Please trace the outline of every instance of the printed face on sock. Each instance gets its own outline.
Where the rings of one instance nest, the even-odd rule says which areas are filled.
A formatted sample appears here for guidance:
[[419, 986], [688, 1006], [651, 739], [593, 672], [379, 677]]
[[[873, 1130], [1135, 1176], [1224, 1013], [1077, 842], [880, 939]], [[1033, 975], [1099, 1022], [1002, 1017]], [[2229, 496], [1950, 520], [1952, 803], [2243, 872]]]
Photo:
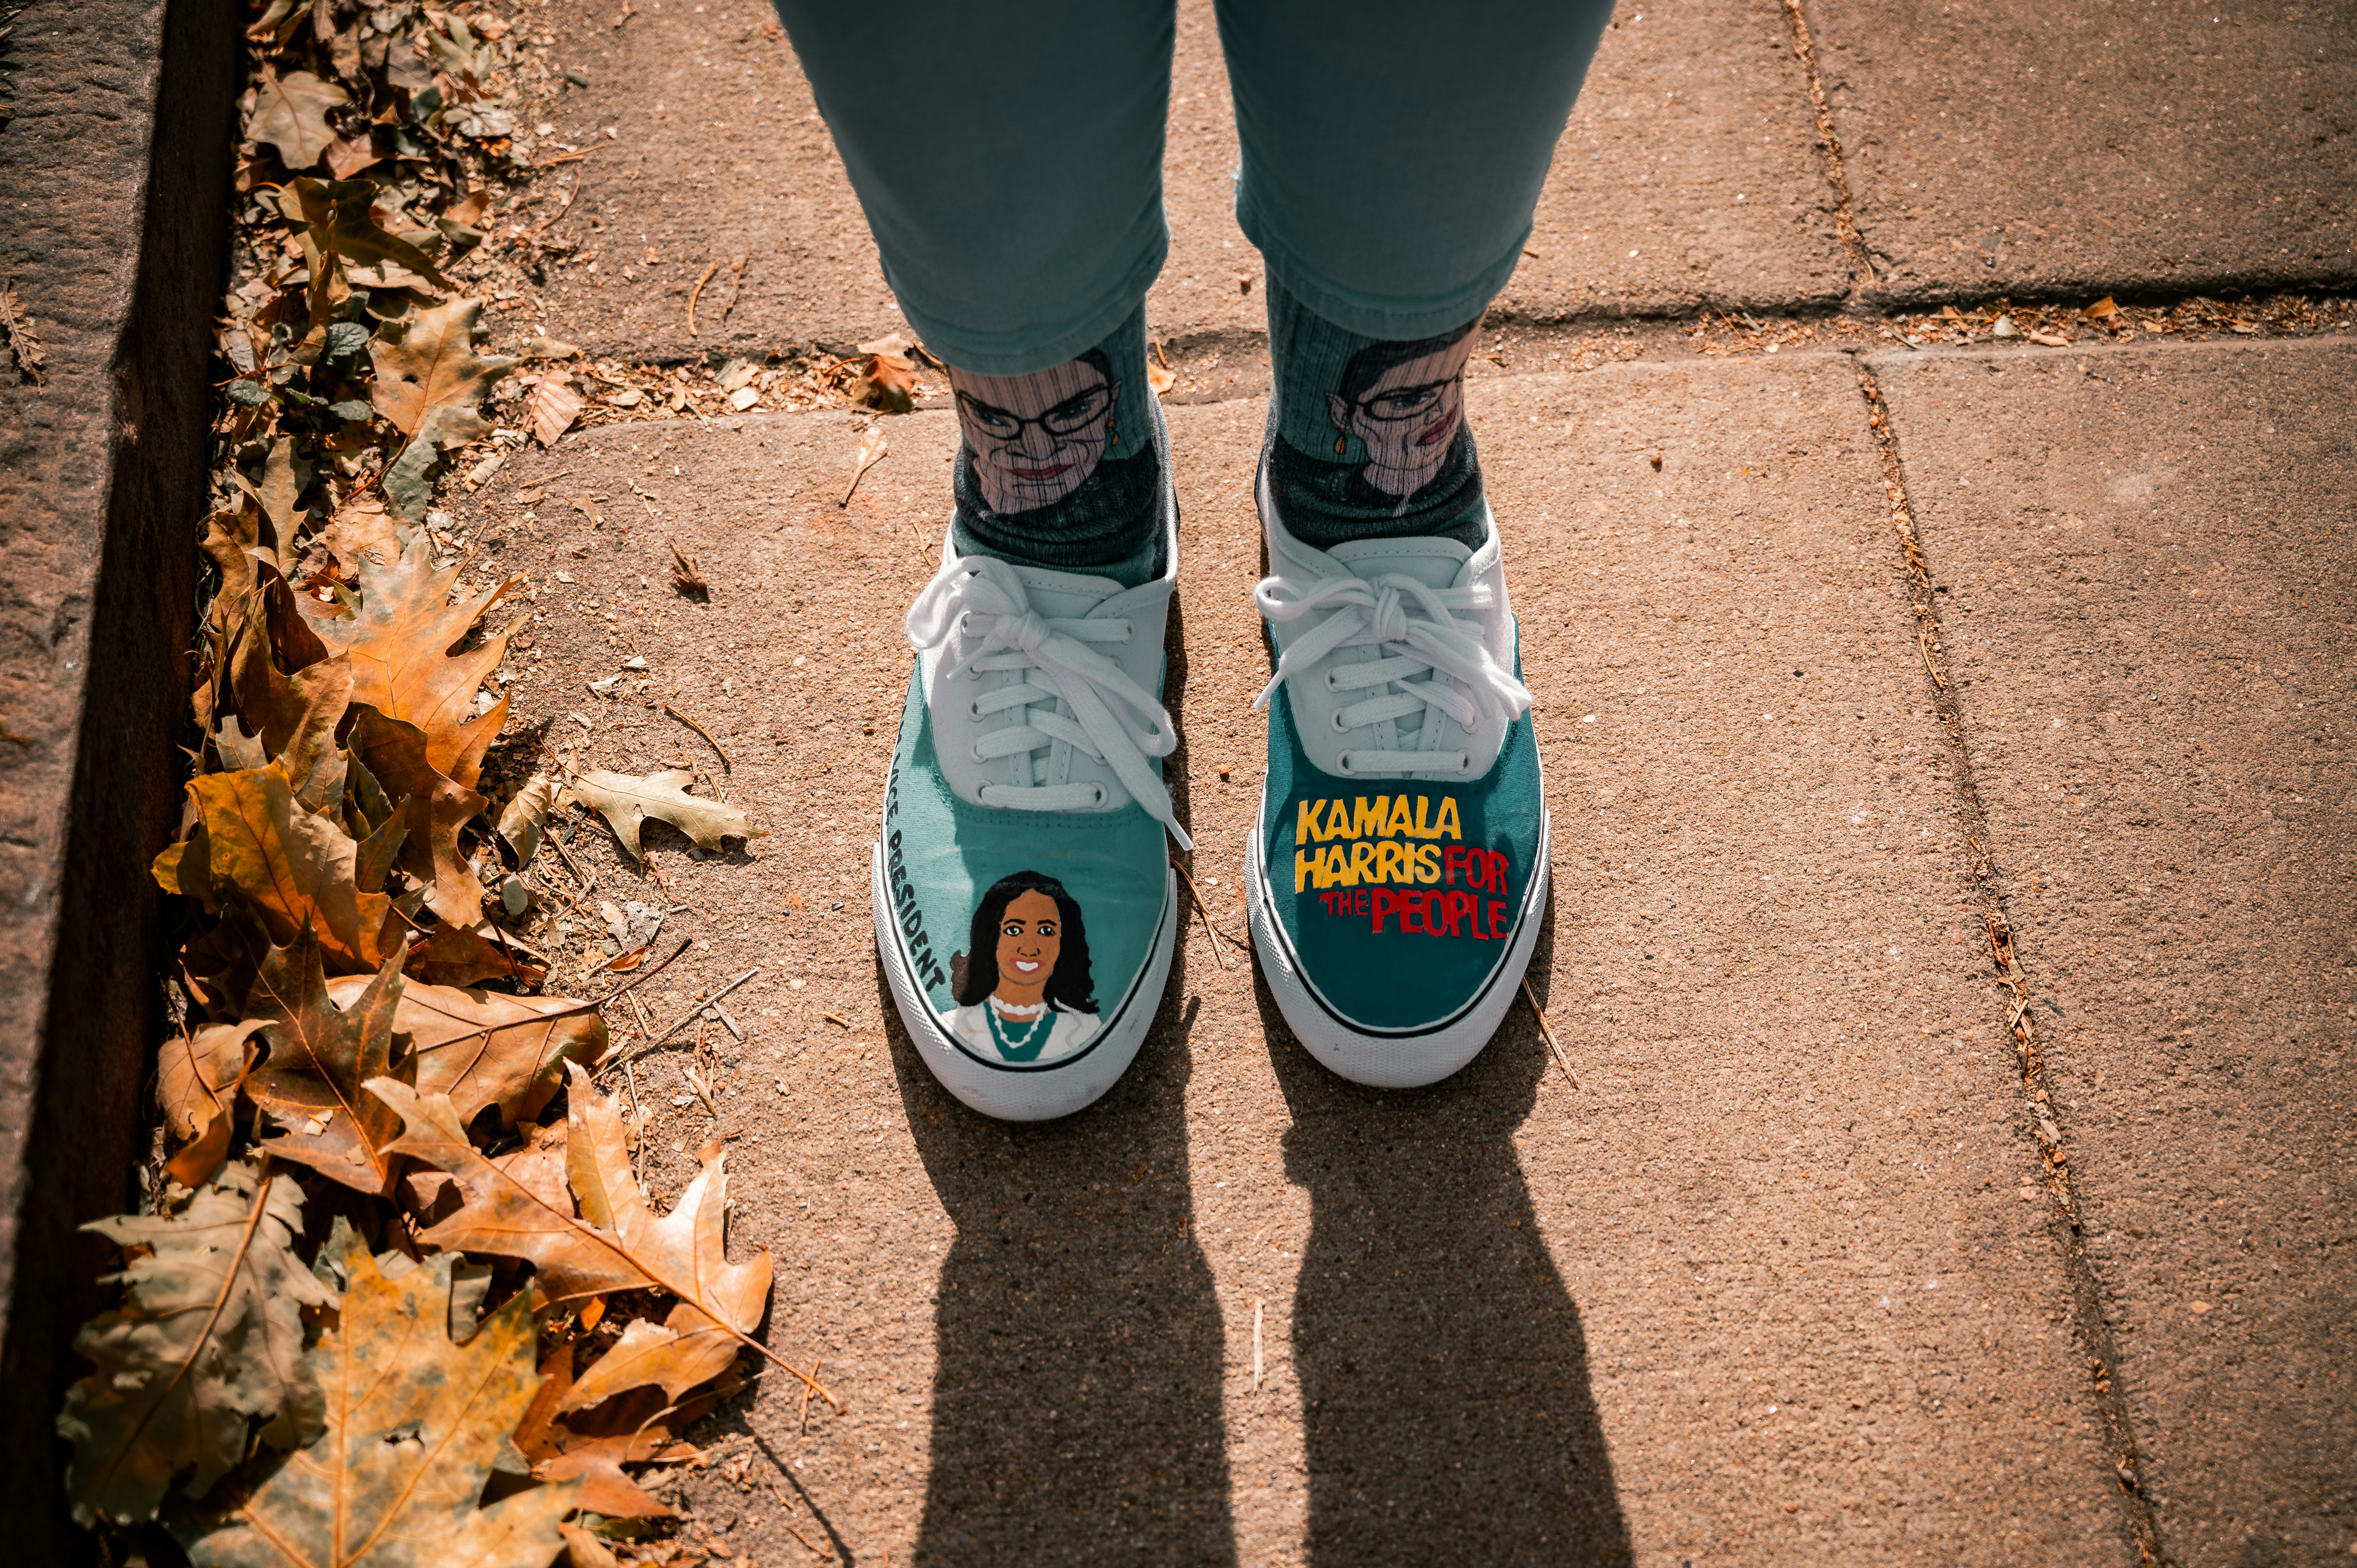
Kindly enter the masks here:
[[1103, 456], [1120, 385], [1110, 379], [1110, 364], [1100, 350], [1092, 349], [1082, 357], [1048, 370], [1015, 377], [982, 376], [953, 371], [950, 374], [963, 435], [973, 450], [975, 478], [991, 509], [1002, 514], [1025, 512], [1064, 499], [1087, 479]]
[[1025, 891], [1007, 904], [998, 929], [996, 957], [1000, 979], [992, 994], [996, 1000], [1013, 1006], [1031, 1007], [1039, 1004], [1060, 957], [1061, 922], [1056, 899], [1039, 890]]
[[1462, 424], [1462, 374], [1473, 342], [1470, 325], [1454, 338], [1405, 344], [1377, 343], [1355, 355], [1345, 370], [1340, 390], [1328, 395], [1329, 416], [1338, 432], [1362, 441], [1370, 457], [1361, 477], [1384, 494], [1406, 497], [1432, 480], [1448, 459]]

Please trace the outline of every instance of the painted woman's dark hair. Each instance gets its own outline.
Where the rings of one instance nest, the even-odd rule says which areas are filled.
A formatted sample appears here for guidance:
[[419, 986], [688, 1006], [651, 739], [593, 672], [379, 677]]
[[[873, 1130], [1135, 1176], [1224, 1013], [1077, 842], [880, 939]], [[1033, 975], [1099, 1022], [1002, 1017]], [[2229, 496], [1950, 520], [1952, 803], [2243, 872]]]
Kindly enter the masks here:
[[1004, 877], [987, 890], [976, 908], [971, 928], [969, 950], [954, 955], [951, 966], [952, 996], [962, 1007], [980, 1004], [994, 992], [1000, 978], [996, 956], [999, 929], [1010, 903], [1026, 892], [1040, 892], [1055, 901], [1060, 924], [1060, 953], [1042, 996], [1055, 1011], [1096, 1012], [1089, 952], [1081, 908], [1058, 880], [1027, 869]]
[[1355, 408], [1365, 392], [1391, 370], [1444, 350], [1457, 344], [1478, 326], [1478, 318], [1461, 328], [1441, 335], [1422, 339], [1400, 341], [1377, 341], [1355, 353], [1346, 365], [1337, 390], [1343, 403]]

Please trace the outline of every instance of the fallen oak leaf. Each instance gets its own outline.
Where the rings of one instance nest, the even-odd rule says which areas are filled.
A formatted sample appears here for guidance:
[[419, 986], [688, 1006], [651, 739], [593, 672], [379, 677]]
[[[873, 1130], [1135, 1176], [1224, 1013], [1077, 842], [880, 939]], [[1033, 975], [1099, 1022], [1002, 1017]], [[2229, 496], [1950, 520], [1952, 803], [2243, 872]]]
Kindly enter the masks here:
[[437, 764], [432, 740], [419, 725], [392, 718], [370, 704], [361, 708], [350, 732], [350, 745], [387, 798], [400, 800], [404, 831], [394, 863], [428, 889], [427, 904], [445, 923], [469, 927], [480, 918], [484, 887], [457, 845], [461, 830], [489, 804], [486, 798], [440, 770], [445, 766], [464, 767], [470, 776], [479, 768], [479, 754], [495, 732], [498, 709], [455, 733], [455, 740], [468, 751]]
[[605, 818], [632, 859], [643, 859], [640, 830], [650, 816], [668, 822], [687, 833], [700, 848], [720, 850], [726, 837], [747, 839], [766, 835], [768, 831], [753, 827], [743, 810], [716, 800], [687, 794], [685, 787], [694, 779], [691, 771], [675, 769], [639, 778], [595, 769], [582, 774], [559, 797], [559, 804], [577, 804], [596, 810]]
[[351, 102], [345, 90], [307, 71], [296, 70], [280, 78], [266, 65], [261, 69], [253, 106], [242, 132], [245, 140], [274, 145], [288, 170], [295, 171], [313, 167], [336, 138], [326, 119], [328, 111]]
[[[560, 1414], [594, 1406], [637, 1388], [659, 1387], [668, 1402], [677, 1402], [688, 1391], [726, 1372], [742, 1350], [735, 1334], [685, 1302], [675, 1305], [662, 1325], [640, 1318], [630, 1323], [620, 1339], [591, 1364], [556, 1407]], [[746, 1303], [757, 1315], [759, 1304]]]
[[574, 1380], [575, 1343], [554, 1343], [544, 1351], [540, 1366], [543, 1386], [514, 1433], [515, 1445], [530, 1465], [534, 1477], [544, 1481], [578, 1480], [578, 1505], [586, 1511], [617, 1519], [675, 1517], [675, 1511], [640, 1488], [622, 1468], [622, 1465], [692, 1459], [700, 1452], [691, 1444], [676, 1441], [660, 1415], [636, 1423], [619, 1431], [578, 1432], [556, 1418], [556, 1408], [569, 1391]]
[[533, 1364], [535, 1335], [528, 1296], [520, 1294], [486, 1318], [463, 1345], [449, 1338], [453, 1259], [445, 1252], [389, 1281], [360, 1240], [347, 1232], [343, 1263], [350, 1281], [336, 1324], [304, 1358], [306, 1369], [326, 1392], [323, 1433], [314, 1444], [278, 1461], [245, 1496], [217, 1514], [174, 1527], [196, 1568], [545, 1568], [564, 1547], [557, 1525], [576, 1504], [576, 1486], [542, 1486], [478, 1507], [491, 1472], [540, 1384]]
[[[496, 1107], [504, 1131], [533, 1121], [563, 1085], [565, 1062], [594, 1065], [608, 1048], [608, 1028], [597, 1013], [571, 997], [513, 995], [405, 980], [391, 1025], [395, 1033], [409, 1036], [419, 1093], [448, 1095], [462, 1123], [470, 1125], [483, 1110]], [[350, 1006], [373, 981], [356, 975], [328, 982], [328, 996], [339, 1006]]]
[[[521, 586], [513, 576], [474, 598], [450, 602], [460, 568], [434, 568], [430, 537], [422, 527], [412, 531], [393, 560], [380, 563], [371, 550], [355, 551], [358, 603], [332, 610], [307, 596], [297, 601], [315, 634], [328, 650], [350, 655], [354, 675], [350, 701], [424, 732], [427, 765], [464, 788], [473, 785], [477, 771], [464, 760], [470, 752], [479, 759], [504, 716], [503, 705], [476, 715], [475, 694], [506, 655], [506, 633], [494, 633], [467, 653], [450, 654], [489, 611]], [[398, 797], [402, 789], [387, 783], [388, 791]]]
[[274, 762], [263, 768], [200, 776], [187, 786], [200, 824], [197, 835], [159, 854], [152, 870], [160, 886], [216, 906], [233, 895], [258, 915], [274, 945], [290, 944], [307, 925], [317, 930], [320, 947], [342, 972], [376, 970], [400, 943], [401, 926], [385, 894], [363, 890], [358, 879], [361, 846], [330, 820], [305, 810], [296, 801], [283, 767]]
[[311, 286], [316, 291], [323, 285], [336, 257], [379, 269], [390, 263], [446, 291], [453, 287], [429, 253], [378, 225], [372, 212], [379, 188], [370, 180], [326, 182], [305, 177], [288, 183], [279, 206], [289, 220], [306, 225]]
[[568, 1062], [567, 1174], [579, 1213], [568, 1215], [535, 1197], [472, 1146], [447, 1098], [421, 1096], [404, 1083], [380, 1079], [369, 1088], [402, 1116], [406, 1131], [391, 1148], [450, 1174], [468, 1194], [468, 1207], [424, 1234], [427, 1244], [526, 1259], [533, 1263], [545, 1299], [559, 1302], [624, 1290], [659, 1288], [696, 1307], [742, 1345], [788, 1370], [841, 1410], [834, 1397], [751, 1336], [767, 1304], [771, 1259], [766, 1248], [747, 1263], [728, 1264], [725, 1253], [726, 1189], [725, 1154], [709, 1160], [667, 1215], [656, 1218], [632, 1176], [625, 1120], [578, 1066]]
[[241, 1163], [224, 1166], [178, 1215], [116, 1216], [82, 1227], [140, 1254], [107, 1280], [124, 1285], [122, 1304], [82, 1326], [73, 1348], [98, 1369], [71, 1387], [57, 1426], [74, 1451], [65, 1479], [76, 1520], [87, 1526], [101, 1518], [123, 1526], [153, 1519], [176, 1474], [190, 1470], [184, 1490], [199, 1498], [247, 1455], [250, 1419], [267, 1416], [262, 1435], [280, 1448], [308, 1442], [322, 1425], [321, 1391], [303, 1358], [302, 1307], [331, 1305], [336, 1297], [307, 1271], [290, 1247], [303, 1228], [300, 1187]]
[[315, 935], [307, 926], [294, 944], [272, 950], [263, 961], [246, 1005], [250, 1015], [264, 1021], [267, 1057], [244, 1079], [245, 1096], [291, 1131], [261, 1145], [266, 1153], [307, 1165], [349, 1187], [373, 1196], [386, 1195], [393, 1182], [393, 1161], [385, 1150], [401, 1130], [398, 1119], [382, 1099], [365, 1090], [369, 1083], [414, 1080], [415, 1055], [396, 1035], [395, 1018], [404, 990], [404, 950], [397, 947], [380, 971], [339, 1007], [329, 992]]
[[267, 1019], [247, 1019], [240, 1023], [203, 1026], [166, 1041], [158, 1050], [157, 1097], [168, 1144], [176, 1149], [167, 1165], [176, 1181], [194, 1189], [218, 1170], [227, 1152], [237, 1090], [255, 1057], [251, 1036], [267, 1025]]

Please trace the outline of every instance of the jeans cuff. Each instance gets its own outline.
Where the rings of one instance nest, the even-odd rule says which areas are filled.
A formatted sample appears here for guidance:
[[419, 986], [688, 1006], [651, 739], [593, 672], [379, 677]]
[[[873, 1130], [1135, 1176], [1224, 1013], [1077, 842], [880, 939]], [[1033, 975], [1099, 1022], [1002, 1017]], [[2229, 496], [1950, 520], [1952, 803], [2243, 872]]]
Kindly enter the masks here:
[[1318, 317], [1356, 334], [1379, 340], [1400, 341], [1433, 337], [1476, 321], [1513, 274], [1532, 230], [1527, 222], [1502, 255], [1480, 268], [1469, 281], [1432, 295], [1412, 297], [1368, 295], [1329, 281], [1263, 222], [1252, 203], [1248, 187], [1240, 181], [1236, 199], [1236, 219], [1246, 238], [1260, 251], [1271, 278]]
[[1027, 374], [1064, 363], [1102, 342], [1137, 310], [1167, 259], [1169, 241], [1167, 224], [1100, 302], [1078, 318], [1013, 328], [963, 326], [929, 314], [910, 299], [887, 265], [887, 281], [893, 288], [902, 313], [927, 350], [948, 365], [970, 373], [1006, 376]]

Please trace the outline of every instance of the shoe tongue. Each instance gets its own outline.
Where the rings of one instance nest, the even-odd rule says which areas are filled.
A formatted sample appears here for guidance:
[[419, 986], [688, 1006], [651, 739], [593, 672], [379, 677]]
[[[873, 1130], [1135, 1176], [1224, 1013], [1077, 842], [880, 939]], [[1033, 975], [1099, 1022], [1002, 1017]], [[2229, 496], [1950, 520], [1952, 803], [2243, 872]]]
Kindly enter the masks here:
[[1362, 577], [1372, 578], [1388, 574], [1407, 575], [1436, 590], [1456, 586], [1472, 553], [1458, 542], [1440, 536], [1351, 541], [1334, 546], [1327, 553]]
[[1107, 598], [1123, 590], [1120, 584], [1107, 577], [1058, 572], [1045, 568], [1017, 567], [1017, 576], [1024, 588], [1031, 609], [1046, 618], [1059, 619], [1082, 619]]

